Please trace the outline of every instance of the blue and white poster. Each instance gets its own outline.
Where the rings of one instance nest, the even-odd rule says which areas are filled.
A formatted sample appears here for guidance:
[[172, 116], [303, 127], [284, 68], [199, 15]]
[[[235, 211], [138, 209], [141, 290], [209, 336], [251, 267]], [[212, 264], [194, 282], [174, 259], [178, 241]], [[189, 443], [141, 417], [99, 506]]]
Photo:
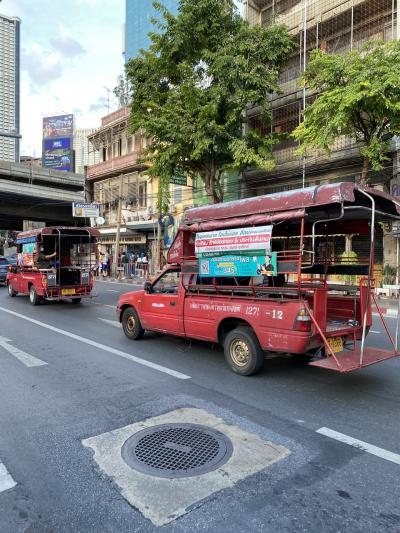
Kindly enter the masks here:
[[257, 255], [253, 256], [247, 255], [226, 255], [218, 257], [199, 258], [199, 272], [201, 276], [208, 277], [218, 277], [241, 276], [245, 277], [260, 276], [277, 276], [277, 255], [275, 251], [264, 255]]

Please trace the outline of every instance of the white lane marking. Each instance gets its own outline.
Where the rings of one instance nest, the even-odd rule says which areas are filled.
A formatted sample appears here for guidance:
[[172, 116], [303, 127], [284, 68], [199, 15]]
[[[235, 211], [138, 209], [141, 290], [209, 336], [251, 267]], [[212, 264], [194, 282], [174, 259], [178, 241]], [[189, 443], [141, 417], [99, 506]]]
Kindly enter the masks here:
[[384, 449], [365, 442], [335, 431], [325, 427], [322, 427], [315, 431], [320, 434], [321, 434], [339, 441], [365, 451], [371, 454], [386, 460], [394, 463], [400, 465], [400, 455]]
[[0, 461], [0, 493], [11, 488], [15, 487], [17, 484], [12, 477], [8, 472], [4, 464]]
[[107, 352], [112, 353], [121, 357], [139, 364], [172, 376], [178, 379], [186, 380], [187, 379], [191, 379], [191, 377], [182, 373], [143, 359], [97, 342], [50, 325], [2, 307], [0, 307], [0, 311], [7, 313], [32, 323], [44, 328], [55, 332], [83, 343], [97, 348]]
[[9, 344], [12, 340], [0, 336], [0, 347], [6, 350], [20, 361], [27, 367], [34, 367], [41, 366], [49, 364], [21, 350], [14, 346]]
[[119, 293], [120, 291], [113, 289], [106, 289], [107, 292], [110, 292]]
[[143, 280], [143, 282], [136, 283], [118, 282], [101, 280], [97, 280], [96, 283], [102, 283], [113, 284], [118, 286], [121, 285], [135, 287], [139, 287], [143, 288], [143, 287], [145, 280]]
[[379, 334], [382, 333], [382, 332], [374, 330], [370, 330], [369, 333]]
[[121, 328], [121, 323], [115, 320], [111, 320], [98, 317], [98, 319], [105, 323], [118, 328]]

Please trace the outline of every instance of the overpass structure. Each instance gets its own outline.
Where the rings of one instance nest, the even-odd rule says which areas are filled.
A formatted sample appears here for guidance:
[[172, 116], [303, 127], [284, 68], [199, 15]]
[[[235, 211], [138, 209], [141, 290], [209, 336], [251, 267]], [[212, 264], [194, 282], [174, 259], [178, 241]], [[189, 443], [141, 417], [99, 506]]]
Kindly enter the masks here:
[[48, 225], [75, 225], [77, 219], [72, 218], [72, 202], [81, 202], [85, 200], [85, 177], [78, 174], [56, 171], [45, 168], [10, 162], [0, 161], [0, 229], [15, 230], [23, 230], [23, 220], [44, 222]]

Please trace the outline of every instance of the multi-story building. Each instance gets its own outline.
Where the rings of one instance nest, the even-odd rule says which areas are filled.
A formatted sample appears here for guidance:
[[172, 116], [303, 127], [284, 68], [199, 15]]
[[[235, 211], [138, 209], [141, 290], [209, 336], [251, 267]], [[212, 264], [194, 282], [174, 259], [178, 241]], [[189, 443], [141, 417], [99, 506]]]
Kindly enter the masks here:
[[84, 174], [85, 166], [92, 165], [96, 164], [100, 162], [100, 153], [96, 150], [89, 150], [89, 145], [88, 136], [95, 132], [95, 128], [78, 128], [74, 129], [73, 144], [75, 164], [75, 172], [79, 174]]
[[[156, 246], [158, 218], [154, 207], [158, 189], [157, 181], [142, 173], [146, 168], [145, 164], [137, 162], [142, 151], [146, 146], [146, 141], [140, 132], [134, 135], [129, 134], [128, 123], [129, 109], [124, 107], [102, 118], [102, 126], [90, 135], [88, 139], [92, 149], [98, 152], [100, 160], [98, 164], [89, 164], [87, 171], [87, 184], [90, 196], [92, 200], [101, 204], [101, 216], [105, 219], [105, 223], [99, 229], [101, 233], [100, 241], [100, 249], [114, 255], [118, 223], [120, 223], [120, 249], [129, 253], [143, 253], [152, 258], [156, 257]], [[122, 205], [119, 211], [120, 200]]]
[[[311, 51], [316, 48], [338, 54], [360, 49], [367, 41], [377, 39], [386, 41], [396, 37], [398, 31], [396, 21], [396, 1], [390, 0], [244, 0], [245, 16], [251, 24], [262, 24], [266, 26], [277, 22], [285, 24], [298, 46], [281, 74], [279, 82], [281, 93], [273, 95], [271, 99], [272, 119], [270, 124], [261, 124], [256, 108], [249, 120], [250, 126], [254, 124], [274, 133], [290, 134], [300, 122], [303, 108], [316, 97], [309, 91], [303, 92], [299, 84], [299, 80], [309, 59]], [[330, 156], [320, 151], [316, 151], [304, 160], [294, 154], [298, 147], [295, 141], [289, 138], [277, 145], [274, 150], [274, 155], [277, 166], [273, 172], [254, 171], [246, 175], [245, 183], [250, 191], [267, 193], [302, 186], [303, 182], [307, 185], [335, 180], [353, 180], [358, 178], [363, 164], [354, 140], [344, 137], [337, 141]], [[371, 173], [372, 184], [382, 184], [392, 176], [392, 163], [385, 171], [378, 174]]]
[[[141, 48], [145, 49], [149, 47], [150, 41], [148, 34], [156, 30], [151, 21], [153, 17], [157, 18], [158, 13], [153, 6], [153, 0], [126, 0], [125, 25], [124, 48], [124, 54], [126, 63], [130, 59], [136, 57]], [[162, 2], [171, 13], [176, 14], [178, 10], [179, 0], [162, 0]]]
[[0, 160], [18, 162], [20, 154], [20, 25], [21, 21], [17, 18], [11, 18], [0, 14]]
[[[340, 54], [361, 49], [368, 40], [388, 40], [398, 38], [400, 29], [397, 23], [397, 10], [398, 0], [244, 0], [244, 11], [246, 19], [252, 24], [270, 25], [277, 22], [285, 24], [298, 46], [280, 76], [279, 82], [281, 93], [272, 95], [271, 99], [272, 121], [268, 124], [261, 123], [257, 109], [253, 109], [249, 117], [249, 127], [256, 125], [269, 132], [286, 134], [286, 138], [273, 148], [277, 168], [271, 172], [255, 170], [244, 174], [243, 183], [245, 194], [265, 194], [310, 185], [315, 185], [337, 181], [353, 181], [359, 179], [362, 167], [362, 159], [359, 153], [359, 148], [351, 138], [343, 137], [337, 140], [329, 156], [321, 151], [315, 151], [303, 159], [295, 154], [298, 144], [288, 136], [300, 123], [303, 109], [317, 96], [308, 90], [300, 88], [299, 79], [304, 71], [312, 50], [318, 48], [330, 53]], [[377, 239], [378, 260], [391, 264], [395, 255], [396, 243], [388, 233], [384, 238]], [[370, 172], [369, 179], [374, 186], [388, 190], [393, 177], [394, 161], [389, 161], [385, 169], [378, 173]], [[337, 236], [337, 250], [351, 249], [360, 254], [366, 253], [367, 243], [360, 237], [354, 236], [352, 244], [344, 243], [344, 238]], [[385, 253], [383, 258], [383, 241]], [[395, 155], [395, 144], [392, 151]]]
[[34, 167], [41, 167], [42, 165], [42, 157], [28, 156], [20, 156], [20, 162], [21, 164], [25, 164]]

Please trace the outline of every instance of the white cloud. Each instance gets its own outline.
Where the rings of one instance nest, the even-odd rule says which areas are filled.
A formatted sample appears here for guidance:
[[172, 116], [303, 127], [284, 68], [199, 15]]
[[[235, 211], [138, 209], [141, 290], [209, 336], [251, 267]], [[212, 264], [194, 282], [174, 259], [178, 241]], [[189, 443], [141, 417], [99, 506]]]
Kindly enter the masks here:
[[[107, 95], [104, 87], [113, 88], [117, 82], [117, 76], [123, 72], [123, 62], [121, 46], [121, 24], [124, 19], [124, 8], [125, 0], [70, 0], [66, 14], [64, 0], [12, 0], [3, 0], [0, 5], [1, 12], [9, 16], [18, 16], [22, 19], [21, 32], [22, 63], [21, 84], [21, 114], [22, 154], [41, 155], [42, 116], [74, 112], [78, 127], [99, 127], [101, 116], [107, 114]], [[116, 107], [115, 99], [111, 96], [112, 109]]]

